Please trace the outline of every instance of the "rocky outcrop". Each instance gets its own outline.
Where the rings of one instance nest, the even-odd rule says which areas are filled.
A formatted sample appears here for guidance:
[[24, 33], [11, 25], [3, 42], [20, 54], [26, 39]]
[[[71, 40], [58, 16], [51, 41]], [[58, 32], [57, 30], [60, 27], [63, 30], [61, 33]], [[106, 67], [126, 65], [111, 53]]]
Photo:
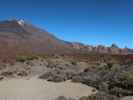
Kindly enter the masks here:
[[116, 44], [113, 44], [109, 47], [108, 47], [101, 45], [94, 46], [81, 44], [82, 43], [75, 43], [77, 42], [71, 44], [71, 46], [75, 49], [80, 50], [82, 52], [92, 52], [105, 54], [120, 55], [125, 55], [133, 53], [131, 52], [132, 51], [127, 48], [126, 47], [122, 49], [123, 48], [119, 48]]

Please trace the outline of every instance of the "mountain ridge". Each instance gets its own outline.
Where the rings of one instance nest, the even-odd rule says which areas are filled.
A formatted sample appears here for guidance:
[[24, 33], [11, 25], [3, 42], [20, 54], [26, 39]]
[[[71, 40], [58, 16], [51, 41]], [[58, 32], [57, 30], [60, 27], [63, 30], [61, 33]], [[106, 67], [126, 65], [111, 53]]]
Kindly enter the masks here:
[[11, 57], [12, 59], [16, 57], [16, 55], [21, 53], [42, 54], [74, 54], [78, 53], [82, 54], [88, 54], [92, 52], [102, 54], [108, 54], [127, 55], [132, 53], [132, 49], [129, 50], [128, 48], [123, 49], [119, 48], [115, 45], [112, 45], [112, 47], [107, 47], [100, 45], [96, 47], [79, 43], [75, 43], [67, 41], [62, 40], [57, 38], [52, 34], [31, 24], [27, 23], [23, 20], [18, 20], [14, 19], [16, 20], [10, 20], [0, 21], [0, 52], [1, 56], [0, 59], [7, 59]]

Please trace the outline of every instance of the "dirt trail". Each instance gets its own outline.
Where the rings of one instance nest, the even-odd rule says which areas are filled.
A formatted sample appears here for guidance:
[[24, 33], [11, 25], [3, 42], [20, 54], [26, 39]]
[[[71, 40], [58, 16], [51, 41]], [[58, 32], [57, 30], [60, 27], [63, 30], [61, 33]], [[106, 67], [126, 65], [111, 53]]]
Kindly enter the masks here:
[[94, 88], [78, 83], [73, 83], [69, 81], [59, 83], [47, 82], [47, 81], [34, 78], [28, 80], [26, 79], [16, 79], [4, 80], [0, 82], [0, 100], [54, 100], [54, 98], [55, 98], [62, 95], [69, 97], [72, 97], [77, 98], [82, 96], [86, 96], [92, 94], [92, 89]]

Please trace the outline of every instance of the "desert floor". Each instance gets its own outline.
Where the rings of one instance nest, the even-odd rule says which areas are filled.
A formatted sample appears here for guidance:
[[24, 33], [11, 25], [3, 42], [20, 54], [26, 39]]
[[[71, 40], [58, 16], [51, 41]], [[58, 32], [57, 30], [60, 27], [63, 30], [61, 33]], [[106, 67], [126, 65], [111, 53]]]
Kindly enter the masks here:
[[94, 88], [78, 83], [73, 83], [69, 81], [58, 83], [50, 82], [43, 80], [35, 78], [30, 78], [32, 79], [16, 79], [4, 80], [0, 82], [0, 100], [54, 100], [56, 97], [61, 96], [65, 96], [69, 97], [78, 98], [82, 96], [85, 96], [93, 94], [92, 89]]

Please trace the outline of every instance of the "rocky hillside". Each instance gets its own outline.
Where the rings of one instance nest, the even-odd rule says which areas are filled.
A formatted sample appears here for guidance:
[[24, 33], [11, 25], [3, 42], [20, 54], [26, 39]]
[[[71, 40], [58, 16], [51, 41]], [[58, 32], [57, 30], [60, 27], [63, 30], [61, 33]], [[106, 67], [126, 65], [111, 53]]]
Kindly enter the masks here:
[[104, 54], [119, 55], [123, 55], [132, 54], [133, 52], [133, 50], [131, 49], [126, 48], [126, 47], [122, 49], [123, 48], [119, 48], [116, 44], [112, 44], [110, 47], [102, 46], [104, 45], [93, 46], [89, 45], [85, 45], [81, 43], [78, 43], [74, 42], [76, 43], [71, 43], [71, 47], [73, 47], [73, 48], [81, 51], [82, 52], [92, 52]]
[[125, 49], [118, 48], [114, 43], [111, 47], [107, 47], [100, 45], [95, 47], [93, 46], [86, 45], [79, 43], [73, 43], [61, 40], [57, 38], [48, 32], [39, 28], [34, 26], [34, 25], [28, 23], [23, 20], [19, 20], [13, 19], [15, 20], [11, 20], [1, 21], [0, 24], [0, 61], [4, 61], [4, 62], [13, 60], [15, 59], [17, 55], [22, 54], [27, 55], [25, 54], [36, 55], [49, 55], [56, 54], [65, 55], [69, 55], [92, 54], [98, 54], [121, 55], [125, 55], [130, 54], [132, 53], [132, 49], [124, 48]]
[[12, 58], [16, 55], [20, 53], [25, 53], [42, 54], [46, 54], [61, 53], [65, 53], [69, 52], [71, 48], [63, 41], [58, 39], [51, 34], [44, 30], [42, 30], [32, 25], [27, 23], [22, 20], [7, 20], [5, 21], [1, 21], [0, 24], [0, 54], [1, 59], [4, 58], [7, 60], [9, 57], [13, 57]]

